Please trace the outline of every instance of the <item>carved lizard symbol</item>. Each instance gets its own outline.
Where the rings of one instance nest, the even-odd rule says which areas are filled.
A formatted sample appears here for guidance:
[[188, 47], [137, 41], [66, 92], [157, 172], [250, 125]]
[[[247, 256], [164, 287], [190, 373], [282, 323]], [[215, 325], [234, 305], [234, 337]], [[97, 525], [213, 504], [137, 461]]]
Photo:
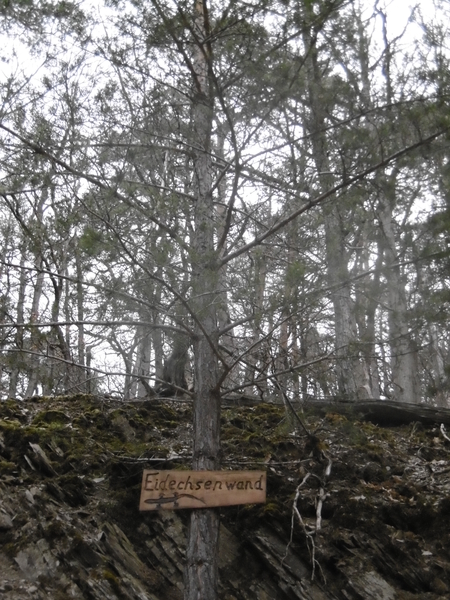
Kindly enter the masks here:
[[160, 497], [156, 499], [148, 499], [144, 501], [144, 503], [151, 504], [156, 504], [157, 508], [160, 508], [162, 504], [174, 503], [174, 507], [178, 507], [178, 500], [183, 497], [191, 498], [205, 504], [205, 503], [202, 499], [190, 494], [179, 494], [175, 491], [172, 497], [165, 497], [164, 494], [160, 494]]

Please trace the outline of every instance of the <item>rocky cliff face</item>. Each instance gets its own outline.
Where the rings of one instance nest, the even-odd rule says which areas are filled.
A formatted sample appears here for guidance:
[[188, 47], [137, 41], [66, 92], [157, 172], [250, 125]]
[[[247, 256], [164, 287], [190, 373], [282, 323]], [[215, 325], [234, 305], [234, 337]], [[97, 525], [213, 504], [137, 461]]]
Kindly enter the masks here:
[[[342, 415], [330, 408], [303, 417], [311, 436], [289, 430], [281, 408], [271, 405], [223, 409], [223, 468], [268, 470], [268, 496], [266, 505], [229, 507], [221, 510], [220, 597], [225, 600], [341, 599], [346, 600], [424, 600], [450, 597], [450, 444], [438, 424], [379, 427], [353, 414]], [[187, 516], [186, 511], [138, 512], [142, 468], [189, 468], [190, 456], [190, 408], [182, 402], [161, 404], [151, 401], [128, 405], [90, 397], [38, 398], [25, 402], [0, 402], [0, 599], [176, 600], [181, 599]]]

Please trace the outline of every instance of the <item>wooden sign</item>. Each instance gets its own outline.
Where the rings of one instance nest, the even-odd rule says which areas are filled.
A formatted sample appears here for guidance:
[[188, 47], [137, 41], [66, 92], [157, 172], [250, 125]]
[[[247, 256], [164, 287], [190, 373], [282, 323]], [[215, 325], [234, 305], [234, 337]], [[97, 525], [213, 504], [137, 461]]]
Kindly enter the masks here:
[[188, 471], [172, 470], [168, 471], [150, 470], [144, 470], [143, 477], [139, 510], [143, 510], [194, 508], [203, 508], [243, 504], [264, 503], [266, 499], [266, 473], [262, 471]]

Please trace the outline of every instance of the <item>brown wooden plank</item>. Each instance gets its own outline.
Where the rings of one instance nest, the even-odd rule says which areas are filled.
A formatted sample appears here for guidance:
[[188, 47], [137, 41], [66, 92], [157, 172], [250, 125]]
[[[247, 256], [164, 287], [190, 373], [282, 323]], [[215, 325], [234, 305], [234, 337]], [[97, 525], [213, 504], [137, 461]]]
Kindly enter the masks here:
[[139, 511], [147, 510], [215, 507], [242, 504], [264, 503], [266, 499], [266, 473], [262, 471], [216, 471], [144, 470], [143, 475]]

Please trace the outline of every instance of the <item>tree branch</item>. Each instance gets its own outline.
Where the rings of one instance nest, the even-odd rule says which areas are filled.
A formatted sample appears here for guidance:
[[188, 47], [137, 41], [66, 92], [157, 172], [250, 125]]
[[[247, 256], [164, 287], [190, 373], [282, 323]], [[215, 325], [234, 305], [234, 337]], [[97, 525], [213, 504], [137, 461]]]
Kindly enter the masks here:
[[250, 250], [275, 234], [296, 218], [321, 203], [341, 190], [346, 189], [355, 183], [365, 178], [372, 173], [388, 165], [416, 149], [422, 146], [430, 143], [450, 131], [450, 127], [448, 127], [420, 141], [394, 153], [388, 157], [345, 180], [321, 194], [316, 198], [307, 202], [283, 219], [279, 221], [271, 227], [264, 233], [255, 237], [252, 241], [236, 250], [224, 256], [220, 263], [220, 267]]

